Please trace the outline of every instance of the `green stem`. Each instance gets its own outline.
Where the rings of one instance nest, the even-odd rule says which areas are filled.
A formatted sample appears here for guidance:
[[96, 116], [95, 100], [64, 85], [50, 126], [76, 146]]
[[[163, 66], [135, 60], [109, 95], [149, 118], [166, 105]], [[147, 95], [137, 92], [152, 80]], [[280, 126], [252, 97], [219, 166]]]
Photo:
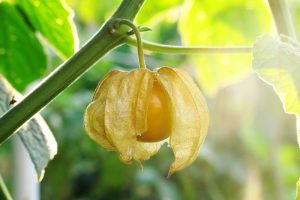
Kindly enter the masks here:
[[124, 38], [128, 30], [125, 30], [123, 34], [119, 35], [111, 34], [110, 29], [112, 21], [117, 18], [122, 18], [130, 20], [133, 20], [145, 0], [123, 0], [120, 6], [114, 14], [100, 29], [79, 51], [50, 74], [32, 91], [18, 104], [4, 114], [0, 119], [0, 145], [6, 140], [22, 125], [45, 106], [66, 88], [76, 80], [98, 60], [111, 50], [124, 42]]
[[297, 39], [297, 38], [293, 23], [287, 4], [286, 0], [268, 0], [269, 6], [271, 10], [275, 23], [278, 34], [283, 34], [292, 37], [292, 38]]
[[[181, 46], [165, 45], [149, 42], [144, 40], [143, 43], [143, 49], [159, 53], [178, 54], [230, 54], [251, 53], [252, 53], [252, 46], [247, 46], [227, 47], [217, 47], [197, 46]], [[136, 46], [137, 42], [134, 38], [128, 37], [124, 39], [127, 44]]]
[[144, 57], [143, 49], [143, 45], [140, 33], [138, 29], [130, 20], [124, 19], [115, 19], [115, 26], [118, 28], [119, 25], [125, 25], [129, 26], [132, 30], [136, 37], [137, 51], [138, 49], [139, 66], [141, 68], [146, 68]]
[[7, 188], [3, 179], [1, 175], [0, 176], [0, 199], [3, 200], [1, 199], [6, 200], [12, 200], [12, 198]]

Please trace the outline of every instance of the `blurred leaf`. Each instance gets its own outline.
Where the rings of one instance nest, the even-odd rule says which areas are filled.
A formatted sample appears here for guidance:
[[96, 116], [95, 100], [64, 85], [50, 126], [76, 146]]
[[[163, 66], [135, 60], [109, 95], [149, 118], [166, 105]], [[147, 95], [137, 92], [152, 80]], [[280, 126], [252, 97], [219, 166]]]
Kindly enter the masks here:
[[286, 42], [279, 41], [281, 40], [268, 35], [263, 35], [257, 39], [253, 52], [254, 56], [253, 65], [254, 70], [256, 71], [261, 79], [272, 86], [279, 97], [282, 103], [284, 108], [287, 113], [295, 114], [297, 116], [298, 142], [300, 146], [299, 126], [300, 106], [300, 44], [287, 37], [283, 38]]
[[28, 27], [22, 17], [19, 13], [14, 6], [4, 2], [0, 2], [0, 25], [1, 29], [0, 34], [0, 71], [18, 90], [22, 90], [30, 83], [38, 78], [43, 75], [46, 69], [46, 57], [43, 51], [42, 47], [32, 31]]
[[13, 200], [9, 191], [0, 173], [0, 199], [9, 200]]
[[294, 22], [293, 24], [297, 34], [298, 38], [300, 38], [300, 22], [299, 24], [300, 16], [300, 5], [298, 0], [289, 0], [288, 2], [289, 10], [291, 14], [292, 20]]
[[143, 24], [152, 20], [155, 18], [156, 19], [155, 21], [160, 20], [158, 21], [166, 20], [166, 17], [161, 17], [161, 15], [166, 15], [170, 9], [177, 7], [180, 7], [183, 1], [183, 0], [162, 1], [153, 0], [147, 0], [144, 4], [141, 10], [138, 14], [136, 19], [139, 24]]
[[235, 83], [243, 78], [251, 72], [251, 55], [241, 54], [228, 54], [226, 55], [201, 55], [192, 57], [195, 68], [194, 67], [196, 77], [206, 94], [210, 95], [214, 95], [220, 89]]
[[[264, 5], [263, 1], [257, 0], [227, 0], [229, 1], [219, 0], [215, 1], [205, 0], [200, 1], [194, 0], [187, 0], [185, 3], [179, 25], [179, 31], [182, 37], [183, 43], [189, 45], [198, 45], [219, 46], [223, 45], [227, 46], [240, 45], [252, 45], [257, 35], [270, 30], [271, 24], [271, 17]], [[193, 61], [195, 61], [197, 76], [204, 90], [210, 94], [215, 93], [217, 89], [233, 82], [241, 78], [250, 72], [251, 68], [251, 55], [206, 55], [194, 57]]]
[[[21, 139], [24, 145], [27, 150], [34, 165], [39, 180], [43, 179], [44, 170], [50, 160], [53, 158], [57, 151], [57, 145], [55, 139], [43, 118], [38, 114], [28, 122], [21, 127], [17, 132]], [[14, 105], [10, 105], [12, 101], [10, 100], [15, 99], [16, 103], [22, 99], [22, 95], [17, 92], [13, 88], [4, 78], [0, 76], [0, 116]]]
[[279, 160], [280, 167], [283, 173], [281, 174], [283, 174], [282, 178], [284, 182], [284, 185], [289, 186], [285, 189], [289, 191], [290, 192], [286, 192], [286, 199], [291, 199], [294, 197], [294, 193], [295, 189], [294, 186], [297, 181], [299, 177], [300, 169], [298, 165], [298, 164], [300, 160], [299, 153], [299, 149], [294, 146], [288, 145], [282, 145], [282, 146], [277, 156], [278, 156]]
[[[153, 195], [153, 193], [157, 193], [158, 197], [154, 198], [157, 199], [167, 199], [178, 200], [182, 199], [181, 195], [178, 191], [175, 186], [176, 185], [169, 182], [169, 181], [164, 178], [166, 177], [161, 177], [157, 170], [145, 167], [142, 171], [138, 171], [136, 175], [136, 182], [137, 188], [142, 189], [143, 187], [145, 191], [146, 187], [152, 194]], [[154, 191], [149, 190], [149, 188], [152, 188], [153, 186]], [[153, 197], [152, 198], [149, 199], [153, 199]]]
[[39, 114], [29, 122], [22, 127], [18, 132], [19, 135], [24, 145], [27, 150], [34, 165], [39, 181], [41, 181], [44, 175], [44, 171], [49, 161], [53, 159], [57, 152], [57, 145], [54, 137], [51, 131], [44, 120]]
[[[116, 9], [121, 2], [121, 0], [109, 0], [111, 1], [103, 0], [67, 0], [68, 3], [76, 10], [79, 17], [82, 22], [87, 23], [96, 23], [100, 24], [104, 22], [112, 13], [114, 9]], [[154, 19], [155, 22], [165, 20], [167, 19], [161, 15], [165, 15], [168, 11], [177, 6], [180, 7], [183, 0], [161, 1], [151, 0], [147, 0], [144, 4], [136, 19], [138, 24], [143, 24], [148, 22]]]
[[257, 39], [253, 52], [254, 56], [253, 65], [254, 70], [257, 72], [261, 79], [272, 86], [276, 92], [283, 104], [284, 108], [287, 113], [291, 113], [300, 116], [300, 45], [289, 38], [290, 42], [283, 42], [278, 39], [273, 37], [269, 35], [263, 35]]
[[300, 147], [300, 117], [299, 116], [295, 117], [297, 118], [297, 127], [296, 125], [297, 131], [297, 139], [299, 147]]
[[80, 20], [87, 24], [92, 23], [96, 23], [100, 24], [104, 22], [109, 16], [109, 14], [112, 14], [113, 9], [117, 7], [120, 4], [121, 0], [83, 0], [85, 1], [79, 0], [68, 0], [68, 2], [77, 12], [75, 13], [79, 15]]
[[296, 200], [300, 200], [300, 177], [297, 183], [297, 191]]
[[53, 0], [49, 1], [37, 0], [17, 0], [17, 2], [24, 11], [29, 20], [32, 24], [35, 29], [40, 32], [43, 36], [57, 51], [61, 57], [66, 58], [71, 57], [78, 48], [78, 38], [74, 22], [72, 21], [73, 15], [72, 11], [66, 4], [63, 0]]

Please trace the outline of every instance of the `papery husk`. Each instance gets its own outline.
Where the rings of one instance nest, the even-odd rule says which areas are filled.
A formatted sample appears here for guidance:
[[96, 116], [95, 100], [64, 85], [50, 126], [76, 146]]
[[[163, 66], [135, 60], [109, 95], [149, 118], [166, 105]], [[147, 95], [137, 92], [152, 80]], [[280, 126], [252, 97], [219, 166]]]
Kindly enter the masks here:
[[146, 69], [138, 69], [128, 73], [129, 72], [113, 71], [106, 75], [98, 85], [95, 91], [92, 102], [86, 110], [84, 120], [85, 127], [90, 137], [98, 143], [102, 147], [109, 151], [116, 151], [120, 154], [120, 158], [124, 163], [129, 164], [132, 159], [137, 160], [146, 160], [158, 151], [163, 142], [151, 143], [145, 143], [137, 141], [137, 136], [140, 135], [147, 130], [147, 111], [150, 94], [153, 86], [154, 74]]
[[147, 109], [150, 97], [150, 93], [152, 89], [153, 85], [154, 78], [153, 74], [150, 71], [143, 69], [138, 70], [141, 71], [138, 73], [142, 73], [143, 76], [138, 84], [137, 89], [137, 93], [134, 104], [135, 104], [135, 121], [136, 135], [140, 135], [147, 130]]
[[[141, 82], [139, 85], [138, 92], [138, 96], [137, 94], [135, 105], [136, 105], [135, 110], [135, 120], [136, 136], [138, 136], [147, 131], [147, 110], [150, 97], [150, 94], [153, 87], [153, 84], [155, 77], [154, 73], [149, 71], [150, 70], [142, 69], [138, 69], [141, 71], [146, 71], [142, 73], [145, 73]], [[161, 146], [164, 142], [146, 143], [137, 141], [137, 143], [135, 147], [133, 158], [136, 160], [148, 160], [150, 157], [158, 152]]]
[[[93, 97], [93, 100], [86, 110], [84, 119], [85, 127], [90, 137], [107, 150], [112, 151], [117, 151], [120, 155], [120, 160], [129, 165], [132, 159], [139, 161], [148, 159], [157, 152], [162, 144], [168, 140], [173, 151], [175, 159], [170, 168], [168, 175], [169, 176], [191, 164], [197, 157], [199, 149], [205, 138], [207, 131], [209, 118], [207, 106], [203, 97], [198, 87], [189, 75], [185, 72], [181, 70], [164, 67], [155, 72], [152, 72], [146, 69], [139, 69], [129, 72], [113, 71], [107, 74], [97, 87]], [[147, 112], [150, 96], [153, 86], [154, 81], [158, 81], [166, 92], [169, 98], [169, 102], [171, 113], [172, 132], [170, 138], [160, 142], [148, 143], [136, 141], [138, 136], [147, 131]]]
[[111, 86], [114, 75], [121, 73], [123, 74], [123, 72], [118, 71], [114, 70], [114, 71], [109, 72], [102, 80], [98, 85], [94, 94], [92, 102], [90, 103], [85, 112], [84, 117], [84, 125], [87, 132], [89, 136], [101, 146], [107, 150], [110, 151], [116, 151], [116, 149], [112, 143], [112, 142], [108, 140], [105, 133], [104, 122], [104, 113], [106, 101], [106, 99], [109, 87]]
[[165, 140], [160, 142], [147, 143], [141, 142], [137, 142], [137, 143], [134, 155], [134, 159], [138, 161], [143, 160], [148, 160], [151, 156], [156, 154], [159, 150], [162, 145], [167, 141]]
[[98, 84], [93, 95], [92, 101], [100, 100], [98, 99], [101, 98], [101, 100], [106, 100], [106, 96], [109, 88], [111, 85], [113, 76], [117, 74], [122, 73], [128, 74], [128, 72], [121, 71], [117, 70], [113, 70], [106, 74], [103, 78]]
[[130, 163], [131, 159], [142, 160], [149, 159], [147, 158], [157, 151], [157, 144], [148, 145], [140, 144], [137, 140], [137, 135], [140, 135], [147, 130], [147, 104], [152, 87], [154, 78], [151, 72], [146, 69], [139, 69], [131, 72], [125, 76], [115, 79], [107, 94], [105, 110], [105, 132], [110, 141], [112, 141], [117, 150], [120, 154], [120, 159], [125, 163]]
[[175, 172], [181, 170], [191, 164], [197, 157], [200, 146], [203, 142], [207, 133], [209, 118], [208, 109], [205, 101], [199, 89], [189, 75], [185, 72], [181, 70], [163, 67], [158, 70], [156, 77], [159, 82], [160, 82], [168, 94], [172, 105], [172, 132], [170, 138], [170, 145], [174, 153], [175, 159], [170, 168], [168, 175], [169, 177]]

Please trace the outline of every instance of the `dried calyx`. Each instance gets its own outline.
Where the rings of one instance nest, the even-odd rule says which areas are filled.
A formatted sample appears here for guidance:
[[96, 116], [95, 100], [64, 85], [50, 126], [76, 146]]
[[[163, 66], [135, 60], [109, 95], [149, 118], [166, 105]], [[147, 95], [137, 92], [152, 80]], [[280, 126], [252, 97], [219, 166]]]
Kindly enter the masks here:
[[173, 173], [184, 168], [192, 163], [197, 157], [200, 146], [203, 142], [207, 133], [209, 118], [206, 102], [197, 86], [190, 76], [184, 70], [163, 67], [153, 72], [144, 68], [134, 70], [130, 72], [120, 71], [115, 70], [108, 73], [98, 85], [94, 94], [93, 99], [86, 110], [84, 120], [85, 127], [90, 137], [106, 150], [118, 152], [121, 160], [125, 163], [130, 163], [132, 159], [139, 161], [148, 159], [157, 152], [163, 143], [168, 142], [174, 153], [175, 158], [169, 170], [169, 176]]

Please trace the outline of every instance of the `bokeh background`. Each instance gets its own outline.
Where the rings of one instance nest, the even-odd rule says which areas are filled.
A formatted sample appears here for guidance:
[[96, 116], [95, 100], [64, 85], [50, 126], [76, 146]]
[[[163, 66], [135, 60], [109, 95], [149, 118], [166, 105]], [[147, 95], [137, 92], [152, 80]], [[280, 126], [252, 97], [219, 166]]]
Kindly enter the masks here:
[[[211, 200], [286, 200], [295, 198], [297, 181], [300, 173], [299, 162], [299, 148], [297, 143], [295, 117], [284, 112], [281, 102], [271, 86], [265, 83], [251, 70], [251, 54], [225, 55], [170, 55], [153, 53], [145, 51], [147, 66], [152, 69], [162, 66], [181, 67], [190, 73], [203, 91], [208, 103], [211, 119], [208, 135], [196, 161], [189, 167], [175, 174], [170, 178], [166, 178], [167, 172], [173, 159], [171, 150], [165, 144], [158, 154], [143, 163], [143, 169], [136, 163], [127, 166], [120, 162], [116, 154], [107, 152], [92, 141], [87, 135], [83, 127], [83, 113], [91, 98], [98, 81], [111, 69], [120, 69], [129, 70], [138, 67], [136, 48], [124, 45], [112, 51], [53, 101], [41, 112], [53, 132], [58, 143], [58, 154], [48, 165], [41, 187], [41, 199], [50, 200], [56, 199], [101, 200], [119, 199], [170, 200], [192, 199]], [[215, 1], [205, 0], [184, 0], [161, 1], [147, 0], [135, 22], [153, 29], [142, 34], [144, 39], [163, 44], [225, 46], [253, 45], [256, 37], [266, 32], [275, 32], [271, 14], [266, 3], [260, 0], [219, 0]], [[67, 0], [68, 5], [74, 10], [76, 24], [81, 46], [94, 34], [119, 4], [121, 0]], [[1, 146], [0, 156], [2, 173], [7, 180], [13, 176], [11, 150], [12, 143], [8, 142]], [[63, 62], [50, 47], [46, 47], [48, 62], [47, 74]], [[300, 1], [290, 0], [289, 5], [299, 36], [300, 30]], [[12, 188], [12, 183], [8, 181], [8, 185]]]

